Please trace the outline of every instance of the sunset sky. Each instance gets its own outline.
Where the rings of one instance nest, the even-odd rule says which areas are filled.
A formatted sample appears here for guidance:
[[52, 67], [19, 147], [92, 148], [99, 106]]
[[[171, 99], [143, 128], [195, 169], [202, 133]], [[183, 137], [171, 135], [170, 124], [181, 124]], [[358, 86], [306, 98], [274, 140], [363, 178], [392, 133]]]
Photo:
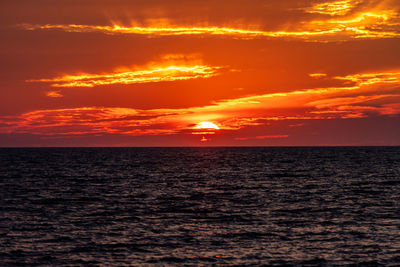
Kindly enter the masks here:
[[381, 145], [400, 145], [400, 0], [189, 0], [1, 0], [0, 5], [0, 146], [270, 146]]

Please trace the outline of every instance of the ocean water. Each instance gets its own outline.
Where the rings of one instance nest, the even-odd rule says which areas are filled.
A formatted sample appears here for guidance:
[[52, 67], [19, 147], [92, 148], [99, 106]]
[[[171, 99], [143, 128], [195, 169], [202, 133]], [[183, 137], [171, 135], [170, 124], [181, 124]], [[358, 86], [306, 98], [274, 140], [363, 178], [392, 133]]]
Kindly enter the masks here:
[[31, 266], [196, 266], [290, 265], [307, 266], [377, 265], [400, 266], [400, 147], [344, 147], [306, 148], [76, 148], [0, 149], [0, 266], [26, 265]]

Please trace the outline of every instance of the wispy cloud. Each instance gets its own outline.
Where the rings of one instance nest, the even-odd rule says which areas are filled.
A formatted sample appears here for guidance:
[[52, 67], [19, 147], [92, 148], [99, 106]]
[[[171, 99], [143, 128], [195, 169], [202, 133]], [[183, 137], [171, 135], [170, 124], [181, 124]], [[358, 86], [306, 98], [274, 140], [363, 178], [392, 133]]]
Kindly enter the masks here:
[[58, 91], [48, 91], [47, 93], [46, 91], [46, 96], [53, 98], [60, 98], [64, 96]]
[[[234, 131], [249, 126], [261, 125], [278, 120], [291, 120], [289, 127], [293, 124], [293, 120], [332, 119], [360, 118], [374, 115], [400, 115], [400, 94], [399, 90], [400, 78], [400, 73], [395, 71], [385, 72], [369, 73], [348, 75], [334, 78], [349, 81], [349, 86], [340, 87], [318, 88], [276, 93], [272, 93], [219, 101], [207, 106], [171, 109], [156, 109], [146, 110], [127, 108], [88, 107], [66, 109], [38, 110], [16, 116], [0, 117], [0, 133], [27, 133], [51, 136], [58, 135], [109, 134], [132, 135], [144, 135], [191, 134], [195, 132], [206, 134], [228, 131]], [[200, 122], [211, 122], [218, 125], [219, 130], [207, 131], [203, 129], [198, 130], [193, 127]], [[278, 134], [279, 138], [284, 138], [282, 134]]]
[[[372, 13], [365, 13], [357, 16], [346, 21], [328, 20], [313, 21], [308, 23], [303, 23], [297, 31], [282, 30], [272, 31], [255, 30], [236, 28], [220, 27], [216, 26], [208, 27], [170, 26], [162, 28], [151, 27], [112, 25], [114, 26], [84, 25], [69, 24], [67, 25], [36, 25], [24, 24], [20, 26], [27, 30], [48, 30], [52, 29], [70, 32], [100, 32], [111, 35], [118, 34], [129, 34], [146, 35], [151, 37], [160, 36], [202, 36], [211, 35], [231, 37], [241, 39], [264, 38], [298, 38], [306, 40], [323, 41], [348, 39], [357, 38], [395, 38], [400, 37], [400, 31], [395, 23], [397, 29], [387, 29], [388, 15], [383, 15]], [[375, 21], [370, 21], [372, 17]]]
[[342, 80], [350, 82], [353, 82], [361, 86], [363, 85], [367, 85], [379, 83], [391, 83], [398, 84], [400, 81], [400, 72], [398, 71], [395, 71], [391, 72], [386, 72], [370, 73], [354, 74], [345, 76], [341, 76], [335, 77], [335, 79]]
[[237, 137], [233, 139], [239, 141], [244, 141], [258, 139], [258, 140], [269, 139], [274, 139], [287, 138], [290, 136], [286, 134], [279, 134], [277, 135], [266, 135], [262, 136], [248, 137]]
[[[214, 67], [203, 65], [190, 65], [188, 66], [176, 65], [170, 66], [156, 66], [145, 69], [124, 71], [101, 74], [87, 74], [85, 73], [73, 75], [66, 75], [61, 77], [40, 79], [27, 80], [27, 82], [38, 82], [51, 83], [51, 86], [56, 87], [91, 87], [103, 85], [122, 84], [130, 84], [147, 83], [171, 81], [195, 79], [200, 78], [209, 78], [218, 75], [217, 71], [221, 68], [219, 67]], [[53, 91], [49, 96], [56, 97]]]
[[82, 33], [97, 32], [109, 35], [123, 34], [144, 35], [149, 37], [172, 36], [218, 36], [241, 39], [264, 38], [289, 38], [302, 39], [308, 41], [334, 41], [358, 39], [400, 38], [400, 22], [399, 7], [394, 4], [386, 4], [394, 1], [382, 1], [374, 5], [365, 5], [364, 1], [352, 0], [340, 0], [319, 3], [301, 9], [304, 14], [301, 20], [293, 24], [278, 25], [274, 30], [265, 30], [267, 22], [245, 24], [225, 23], [221, 25], [211, 25], [206, 21], [194, 22], [190, 24], [175, 23], [172, 19], [164, 18], [158, 23], [148, 19], [147, 25], [134, 22], [130, 25], [113, 22], [108, 25], [66, 24], [21, 24], [20, 27], [27, 30], [59, 30], [67, 32], [78, 32]]
[[323, 14], [332, 16], [341, 15], [345, 15], [348, 13], [358, 5], [361, 1], [357, 0], [340, 0], [338, 1], [333, 1], [321, 3], [314, 4], [312, 7], [308, 8], [305, 9], [306, 12], [311, 13]]

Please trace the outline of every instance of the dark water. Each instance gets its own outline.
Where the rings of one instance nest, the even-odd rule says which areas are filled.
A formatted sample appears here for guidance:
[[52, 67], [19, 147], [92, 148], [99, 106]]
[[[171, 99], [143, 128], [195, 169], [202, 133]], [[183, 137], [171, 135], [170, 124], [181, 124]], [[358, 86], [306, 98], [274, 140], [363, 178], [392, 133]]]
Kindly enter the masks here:
[[105, 266], [144, 265], [273, 265], [328, 266], [352, 264], [398, 266], [400, 262], [400, 147], [349, 148], [90, 148], [36, 149], [0, 149], [0, 262], [0, 266], [17, 265], [101, 265]]

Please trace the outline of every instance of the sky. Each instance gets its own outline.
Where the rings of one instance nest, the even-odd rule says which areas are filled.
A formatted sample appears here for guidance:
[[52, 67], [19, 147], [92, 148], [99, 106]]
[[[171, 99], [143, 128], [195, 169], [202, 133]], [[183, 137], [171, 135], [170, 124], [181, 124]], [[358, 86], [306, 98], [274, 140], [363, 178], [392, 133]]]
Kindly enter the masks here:
[[0, 8], [0, 147], [118, 146], [365, 146], [400, 145], [400, 1], [393, 0], [185, 0], [1, 0]]

